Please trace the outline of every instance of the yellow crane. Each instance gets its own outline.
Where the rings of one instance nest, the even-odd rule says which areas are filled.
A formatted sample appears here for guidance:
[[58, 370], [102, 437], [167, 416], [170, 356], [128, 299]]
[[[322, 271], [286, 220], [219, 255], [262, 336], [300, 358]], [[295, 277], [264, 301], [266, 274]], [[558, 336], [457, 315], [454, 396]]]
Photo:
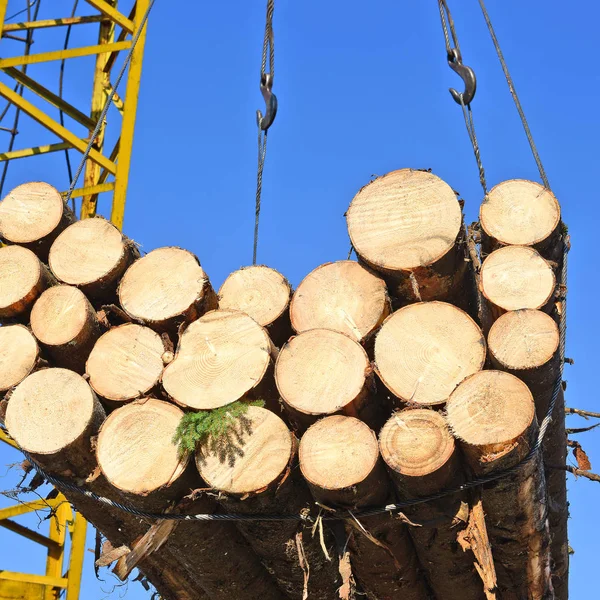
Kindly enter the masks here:
[[[52, 153], [74, 151], [84, 154], [107, 100], [113, 92], [113, 71], [124, 55], [131, 54], [128, 69], [121, 86], [120, 95], [114, 93], [113, 104], [123, 118], [103, 123], [93, 142], [83, 173], [83, 186], [72, 190], [71, 199], [81, 198], [80, 218], [95, 216], [100, 193], [110, 195], [110, 220], [121, 229], [123, 221], [145, 41], [145, 27], [139, 31], [152, 0], [123, 1], [117, 7], [117, 0], [83, 0], [74, 4], [71, 0], [51, 1], [52, 18], [37, 18], [41, 0], [0, 0], [0, 25], [3, 43], [0, 47], [0, 70], [14, 82], [12, 86], [0, 81], [0, 96], [18, 117], [30, 118], [42, 126], [39, 142], [30, 147], [14, 148], [17, 130], [4, 128], [10, 135], [9, 149], [0, 155], [0, 171], [6, 168], [8, 162]], [[77, 600], [81, 582], [87, 524], [84, 518], [73, 510], [62, 494], [50, 500], [23, 503], [0, 510], [0, 527], [22, 536], [48, 549], [45, 574], [20, 573], [0, 570], [0, 600], [54, 600], [60, 597]], [[78, 86], [90, 86], [91, 107], [76, 107], [27, 73], [28, 66], [54, 62], [64, 64], [81, 57], [95, 57], [95, 64], [87, 82], [78, 77]], [[41, 29], [63, 28], [69, 33], [76, 26], [89, 36], [89, 45], [48, 49], [42, 52], [31, 52], [33, 35]], [[47, 537], [14, 521], [15, 517], [47, 508], [53, 509]], [[16, 448], [16, 444], [0, 429], [0, 440]], [[49, 114], [60, 110], [60, 122]], [[106, 147], [105, 139], [117, 139], [110, 147]], [[9, 39], [19, 43], [7, 48]], [[22, 52], [7, 52], [16, 48]], [[137, 43], [132, 43], [137, 32]]]

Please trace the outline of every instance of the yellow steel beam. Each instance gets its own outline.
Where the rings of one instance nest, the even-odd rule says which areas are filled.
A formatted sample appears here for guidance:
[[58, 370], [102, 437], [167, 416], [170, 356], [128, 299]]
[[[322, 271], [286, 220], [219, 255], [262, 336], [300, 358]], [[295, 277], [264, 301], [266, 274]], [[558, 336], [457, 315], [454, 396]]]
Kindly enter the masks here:
[[[133, 52], [129, 66], [128, 83], [124, 106], [120, 150], [117, 165], [117, 171], [115, 177], [115, 188], [111, 213], [111, 221], [117, 228], [122, 229], [123, 224], [128, 178], [130, 167], [138, 99], [142, 68], [142, 63], [147, 29], [146, 25], [138, 38], [137, 44]], [[136, 27], [139, 27], [141, 21], [148, 8], [149, 0], [138, 0], [135, 21]]]
[[4, 25], [5, 16], [8, 3], [8, 0], [0, 0], [0, 23]]
[[69, 564], [68, 576], [67, 595], [66, 600], [77, 600], [79, 596], [84, 558], [86, 537], [87, 522], [81, 514], [76, 512], [73, 532], [71, 540], [71, 548]]
[[63, 18], [41, 20], [26, 22], [13, 23], [5, 24], [2, 30], [3, 35], [10, 32], [48, 28], [63, 26], [68, 26], [100, 22], [109, 19], [104, 15], [92, 15], [88, 16], [82, 16]]
[[[117, 92], [115, 92], [113, 98], [112, 103], [119, 112], [123, 115], [124, 106], [124, 102]], [[110, 84], [103, 89], [104, 95], [108, 98], [113, 91], [113, 87]]]
[[0, 509], [0, 520], [11, 518], [21, 515], [40, 510], [56, 507], [67, 502], [65, 498], [61, 493], [56, 498], [48, 500], [39, 500]]
[[39, 533], [9, 519], [2, 519], [0, 522], [0, 527], [2, 527], [17, 534], [22, 536], [47, 548], [58, 548], [59, 544], [54, 540], [47, 537]]
[[[100, 193], [113, 191], [115, 186], [114, 182], [105, 183], [74, 189], [71, 195], [72, 198], [85, 197], [83, 196], [96, 195]], [[67, 192], [62, 192], [62, 195], [66, 197]]]
[[103, 0], [85, 0], [91, 5], [99, 10], [103, 14], [109, 17], [113, 21], [131, 34], [135, 29], [134, 23], [117, 10], [114, 6]]
[[38, 584], [15, 581], [0, 580], [0, 599], [5, 600], [44, 600], [45, 586]]
[[[13, 90], [0, 81], [0, 96], [2, 96], [18, 107], [23, 111], [66, 142], [70, 143], [73, 147], [83, 153], [87, 147], [87, 143], [83, 140], [61, 125], [41, 110], [23, 98]], [[116, 165], [96, 150], [92, 149], [89, 154], [89, 158], [99, 164], [113, 174], [117, 171]]]
[[57, 143], [55, 144], [51, 144], [23, 149], [4, 153], [0, 153], [0, 162], [21, 158], [50, 153], [58, 151], [65, 150], [72, 148], [71, 144], [65, 143]]
[[[110, 73], [110, 72], [119, 53], [117, 52], [112, 52], [107, 59], [106, 64], [104, 68], [105, 72]], [[137, 2], [134, 3], [130, 12], [129, 18], [133, 20], [135, 17], [137, 6]], [[122, 29], [117, 39], [117, 43], [123, 41], [127, 36], [127, 32]]]
[[87, 129], [93, 129], [96, 123], [89, 117], [72, 105], [21, 71], [13, 67], [7, 67], [2, 70], [12, 78], [23, 85], [48, 102], [61, 110], [67, 115], [82, 125]]
[[[1, 429], [0, 430], [0, 440], [17, 449], [19, 449], [19, 447], [15, 441], [11, 438]], [[2, 518], [0, 515], [0, 519]], [[0, 513], [1, 515], [1, 510]]]
[[[67, 531], [67, 520], [72, 517], [71, 509], [69, 503], [64, 503], [58, 506], [56, 511], [52, 516], [50, 524], [49, 538], [56, 542], [56, 546], [48, 549], [46, 564], [46, 577], [56, 579], [60, 578], [62, 573], [65, 548], [64, 547]], [[46, 590], [45, 600], [57, 600], [57, 590], [48, 587]], [[65, 588], [68, 581], [65, 577]]]
[[132, 41], [128, 40], [127, 41], [117, 42], [111, 44], [88, 46], [62, 50], [19, 56], [10, 58], [0, 59], [0, 68], [4, 69], [5, 67], [27, 65], [87, 56], [129, 49]]
[[39, 575], [6, 571], [0, 570], [0, 579], [20, 582], [41, 584], [46, 586], [57, 587], [63, 589], [67, 587], [68, 581], [66, 578], [60, 577], [51, 577], [43, 575]]

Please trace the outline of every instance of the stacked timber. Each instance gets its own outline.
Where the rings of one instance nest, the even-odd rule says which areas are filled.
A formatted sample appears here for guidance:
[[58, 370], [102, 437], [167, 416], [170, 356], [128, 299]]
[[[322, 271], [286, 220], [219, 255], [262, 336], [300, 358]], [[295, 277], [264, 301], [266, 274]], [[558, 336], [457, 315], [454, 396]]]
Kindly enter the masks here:
[[[42, 182], [21, 185], [0, 202], [0, 310], [0, 411], [10, 434], [43, 471], [125, 507], [101, 503], [63, 486], [64, 494], [110, 541], [99, 560], [123, 579], [138, 567], [166, 599], [349, 600], [365, 596], [371, 600], [567, 599], [568, 563], [566, 521], [564, 398], [559, 394], [541, 452], [533, 453], [561, 371], [559, 277], [564, 236], [557, 199], [538, 184], [519, 180], [496, 185], [481, 207], [481, 249], [467, 243], [460, 202], [450, 185], [428, 172], [403, 168], [377, 179], [358, 191], [347, 213], [348, 231], [359, 260], [320, 264], [294, 288], [281, 273], [264, 265], [241, 268], [228, 275], [217, 294], [197, 257], [181, 247], [156, 248], [142, 257], [136, 245], [102, 217], [76, 222], [57, 191]], [[466, 489], [465, 482], [512, 470], [494, 483]], [[160, 517], [172, 513], [203, 518], [176, 520]], [[234, 522], [221, 519], [224, 513], [240, 515]]]

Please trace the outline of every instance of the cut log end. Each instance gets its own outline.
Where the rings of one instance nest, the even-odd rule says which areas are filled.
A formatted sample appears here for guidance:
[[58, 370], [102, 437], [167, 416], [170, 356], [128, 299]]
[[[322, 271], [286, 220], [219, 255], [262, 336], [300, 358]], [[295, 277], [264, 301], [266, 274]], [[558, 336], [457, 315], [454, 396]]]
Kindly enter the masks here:
[[455, 450], [455, 442], [443, 416], [438, 412], [428, 409], [416, 409], [397, 412], [387, 422], [380, 432], [379, 441], [382, 458], [391, 470], [406, 479], [415, 481], [419, 478], [429, 476], [443, 468], [451, 459]]
[[263, 408], [250, 406], [245, 414], [240, 417], [236, 427], [235, 449], [228, 449], [219, 442], [213, 445], [210, 440], [199, 448], [196, 457], [197, 468], [204, 481], [212, 487], [220, 491], [236, 495], [259, 492], [272, 485], [279, 480], [290, 462], [294, 448], [292, 435], [285, 424], [277, 415]]
[[86, 371], [89, 376], [89, 383], [98, 395], [110, 401], [123, 402], [144, 396], [157, 385], [163, 370], [163, 355], [165, 351], [163, 343], [159, 335], [149, 328], [135, 324], [126, 324], [114, 328], [100, 337], [91, 352], [86, 365]]
[[48, 285], [47, 271], [34, 253], [27, 249], [19, 246], [8, 246], [0, 248], [0, 319], [18, 318], [25, 317], [40, 294]]
[[61, 222], [65, 208], [64, 200], [59, 192], [51, 185], [41, 182], [29, 182], [16, 187], [0, 202], [0, 237], [11, 243], [24, 244], [34, 243], [54, 233]]
[[294, 294], [290, 308], [292, 326], [297, 333], [313, 329], [324, 328], [341, 332], [360, 342], [377, 329], [390, 312], [390, 305], [385, 282], [354, 261], [340, 261], [322, 265], [313, 271], [303, 280]]
[[192, 321], [205, 311], [216, 307], [216, 297], [208, 279], [195, 256], [186, 250], [174, 247], [165, 247], [154, 250], [131, 265], [121, 280], [118, 292], [121, 306], [133, 318], [146, 322], [149, 326], [161, 328], [168, 327], [172, 321]]
[[345, 410], [351, 410], [355, 401], [360, 398], [365, 384], [369, 362], [365, 351], [358, 343], [342, 333], [325, 329], [315, 329], [300, 334], [289, 341], [281, 350], [275, 368], [276, 384], [285, 407], [296, 413], [307, 415], [326, 415]]
[[271, 362], [272, 345], [266, 331], [246, 314], [235, 311], [216, 310], [210, 312], [191, 324], [182, 334], [175, 358], [165, 369], [162, 380], [164, 388], [174, 401], [181, 405], [197, 409], [211, 409], [226, 405], [240, 399], [261, 383]]
[[447, 407], [447, 417], [449, 425], [455, 436], [470, 447], [476, 449], [482, 454], [491, 454], [497, 451], [504, 451], [530, 428], [535, 419], [535, 413], [533, 397], [527, 386], [515, 376], [504, 372], [490, 370], [476, 373], [460, 384], [450, 397]]
[[67, 284], [80, 287], [92, 296], [100, 295], [104, 291], [115, 292], [118, 281], [137, 253], [132, 251], [133, 246], [114, 225], [101, 217], [76, 222], [65, 229], [54, 242], [49, 252], [49, 266], [57, 279]]
[[150, 398], [146, 398], [119, 408], [110, 414], [102, 426], [98, 435], [97, 450], [98, 463], [107, 480], [115, 487], [127, 493], [145, 495], [172, 484], [183, 474], [189, 457], [180, 458], [173, 438], [184, 412], [170, 403]]
[[401, 309], [386, 319], [375, 341], [375, 363], [377, 372], [386, 386], [396, 397], [405, 402], [424, 405], [434, 405], [446, 402], [450, 394], [462, 380], [483, 368], [486, 355], [486, 347], [483, 334], [478, 326], [466, 313], [452, 305], [440, 302], [429, 302], [410, 305]]
[[496, 243], [491, 246], [504, 245], [534, 245], [542, 243], [551, 236], [557, 228], [560, 221], [560, 208], [558, 202], [550, 190], [546, 189], [538, 183], [525, 180], [509, 180], [496, 185], [489, 193], [481, 206], [480, 213], [480, 221], [484, 233]]
[[30, 375], [15, 388], [7, 407], [6, 424], [11, 435], [24, 450], [39, 455], [48, 455], [60, 452], [82, 437], [92, 422], [98, 402], [92, 390], [81, 376], [67, 369], [51, 368], [38, 371]]
[[525, 309], [504, 313], [493, 325], [488, 336], [488, 343], [491, 356], [504, 369], [518, 371], [535, 369], [544, 365], [552, 359], [558, 348], [560, 338], [558, 326], [550, 316], [538, 310]]
[[38, 360], [39, 350], [36, 340], [30, 331], [22, 325], [0, 326], [0, 394], [16, 386], [32, 372]]
[[378, 472], [379, 450], [375, 433], [363, 422], [353, 417], [334, 415], [320, 420], [310, 427], [302, 437], [299, 448], [300, 467], [303, 475], [311, 487], [314, 496], [321, 501], [331, 501], [335, 504], [346, 504], [348, 493], [352, 496], [352, 505], [369, 504], [369, 500], [376, 496], [387, 497], [388, 490], [384, 483], [380, 486], [373, 485], [372, 474]]
[[498, 308], [502, 311], [510, 311], [528, 308], [549, 310], [555, 289], [556, 281], [554, 274], [550, 265], [532, 248], [524, 246], [509, 246], [498, 249], [488, 256], [483, 263], [480, 276], [480, 284], [483, 295], [493, 306]]
[[230, 274], [221, 287], [218, 294], [219, 300], [219, 308], [227, 310], [236, 310], [244, 312], [254, 319], [260, 326], [267, 327], [272, 324], [286, 312], [289, 304], [291, 293], [290, 283], [277, 271], [265, 266], [260, 265], [243, 268]]
[[360, 190], [353, 200], [347, 214], [348, 231], [353, 245], [359, 256], [374, 267], [397, 271], [426, 266], [439, 260], [454, 246], [462, 221], [460, 206], [452, 188], [433, 174], [416, 170], [402, 169], [388, 174], [375, 180]]

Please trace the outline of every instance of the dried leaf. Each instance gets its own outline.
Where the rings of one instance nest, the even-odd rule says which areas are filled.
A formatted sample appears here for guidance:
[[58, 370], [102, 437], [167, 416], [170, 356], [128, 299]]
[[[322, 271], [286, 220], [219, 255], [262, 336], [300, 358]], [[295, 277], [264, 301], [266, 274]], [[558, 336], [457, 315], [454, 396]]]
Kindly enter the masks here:
[[579, 469], [584, 471], [588, 471], [592, 469], [592, 466], [589, 458], [579, 443], [577, 443], [573, 451], [573, 453], [577, 463]]

